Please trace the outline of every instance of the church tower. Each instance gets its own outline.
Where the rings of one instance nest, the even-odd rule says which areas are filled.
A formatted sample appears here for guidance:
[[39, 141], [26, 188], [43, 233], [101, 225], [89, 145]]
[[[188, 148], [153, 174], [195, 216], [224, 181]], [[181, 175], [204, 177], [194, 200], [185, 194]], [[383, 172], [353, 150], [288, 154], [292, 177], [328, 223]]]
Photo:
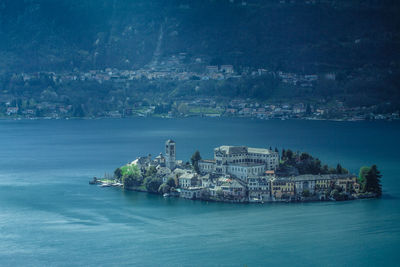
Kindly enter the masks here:
[[176, 143], [172, 140], [167, 140], [165, 144], [165, 153], [166, 167], [172, 170], [173, 169], [175, 168], [176, 162]]

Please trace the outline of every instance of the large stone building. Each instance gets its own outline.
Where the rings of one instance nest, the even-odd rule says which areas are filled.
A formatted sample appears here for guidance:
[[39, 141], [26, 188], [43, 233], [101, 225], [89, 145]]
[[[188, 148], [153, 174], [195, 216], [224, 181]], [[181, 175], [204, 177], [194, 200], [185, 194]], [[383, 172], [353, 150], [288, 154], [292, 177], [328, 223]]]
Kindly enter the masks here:
[[254, 177], [264, 175], [265, 171], [270, 170], [274, 170], [278, 167], [279, 161], [279, 153], [268, 149], [258, 148], [252, 148], [244, 146], [221, 146], [214, 149], [214, 160], [201, 160], [199, 163], [199, 170], [203, 173], [229, 174], [239, 179], [246, 180], [250, 177]]

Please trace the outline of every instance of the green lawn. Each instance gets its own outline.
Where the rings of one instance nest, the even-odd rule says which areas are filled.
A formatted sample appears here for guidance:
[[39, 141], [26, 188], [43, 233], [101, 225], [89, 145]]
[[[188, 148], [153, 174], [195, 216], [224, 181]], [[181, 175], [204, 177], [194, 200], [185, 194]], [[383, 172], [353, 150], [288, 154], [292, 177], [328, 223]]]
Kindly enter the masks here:
[[189, 109], [189, 112], [195, 114], [221, 114], [221, 111], [219, 109], [206, 107], [193, 107]]

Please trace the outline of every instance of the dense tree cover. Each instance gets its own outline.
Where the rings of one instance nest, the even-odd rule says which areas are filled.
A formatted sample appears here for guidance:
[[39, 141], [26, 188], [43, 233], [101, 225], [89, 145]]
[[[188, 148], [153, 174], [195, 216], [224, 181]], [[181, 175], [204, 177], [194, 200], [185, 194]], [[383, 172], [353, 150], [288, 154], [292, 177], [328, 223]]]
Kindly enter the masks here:
[[278, 1], [254, 0], [243, 6], [240, 1], [226, 1], [200, 0], [190, 1], [140, 0], [136, 1], [122, 0], [117, 1], [95, 0], [72, 1], [66, 0], [53, 1], [43, 0], [35, 1], [3, 0], [0, 9], [0, 32], [2, 63], [27, 68], [47, 68], [51, 67], [66, 68], [88, 68], [108, 66], [122, 68], [140, 67], [149, 63], [152, 59], [161, 28], [164, 33], [160, 51], [162, 55], [170, 55], [185, 52], [191, 55], [206, 55], [210, 64], [232, 64], [238, 66], [261, 66], [273, 69], [292, 69], [311, 72], [320, 69], [330, 69], [342, 65], [344, 69], [361, 67], [367, 64], [383, 65], [398, 61], [397, 47], [399, 22], [398, 16], [399, 4], [395, 1], [324, 1], [313, 5], [307, 4], [303, 1], [282, 4]]
[[170, 193], [171, 189], [171, 188], [167, 183], [166, 185], [165, 183], [161, 185], [158, 190], [159, 193], [162, 194]]
[[292, 175], [312, 174], [316, 175], [317, 174], [345, 174], [349, 173], [347, 169], [345, 169], [338, 163], [336, 168], [331, 168], [326, 165], [322, 165], [321, 161], [317, 158], [315, 158], [309, 154], [304, 152], [302, 153], [298, 152], [294, 152], [288, 148], [287, 150], [283, 149], [281, 155], [281, 162], [277, 171], [280, 172]]
[[172, 192], [176, 191], [176, 188], [178, 184], [177, 178], [171, 177], [169, 177], [166, 182], [166, 183], [161, 184], [158, 190], [159, 193], [163, 194]]
[[121, 179], [124, 186], [125, 187], [129, 188], [130, 187], [137, 187], [143, 184], [143, 178], [138, 167], [136, 165], [132, 164], [128, 164], [118, 168], [122, 171], [115, 170], [114, 174], [120, 174], [122, 175]]
[[340, 186], [336, 186], [330, 191], [329, 196], [335, 200], [340, 201], [347, 200], [349, 198], [347, 193], [343, 191], [343, 190]]
[[122, 181], [125, 188], [136, 187], [138, 187], [142, 185], [143, 181], [143, 177], [139, 175], [136, 175], [132, 173], [128, 174], [124, 174], [122, 177]]
[[159, 189], [162, 184], [162, 179], [158, 177], [150, 176], [149, 176], [145, 178], [144, 182], [145, 188], [146, 188], [148, 192], [154, 193], [158, 193], [159, 191]]
[[[3, 0], [0, 6], [0, 72], [0, 89], [33, 106], [30, 100], [73, 105], [72, 117], [99, 116], [101, 112], [133, 107], [146, 98], [157, 104], [156, 114], [187, 111], [185, 105], [173, 107], [174, 100], [188, 96], [216, 96], [284, 100], [296, 98], [313, 98], [339, 99], [351, 106], [367, 106], [383, 103], [376, 108], [390, 112], [400, 107], [399, 63], [400, 59], [399, 35], [400, 23], [400, 4], [396, 1], [319, 1], [315, 4], [307, 4], [303, 1], [272, 1], [254, 0], [245, 5], [240, 1], [224, 1], [202, 0], [186, 1], [144, 0], [130, 1], [84, 0], [80, 1], [60, 0], [56, 1], [42, 0], [29, 1], [17, 0]], [[28, 82], [12, 73], [40, 71], [83, 71], [113, 67], [130, 70], [144, 67], [154, 60], [156, 44], [162, 30], [163, 36], [160, 46], [160, 63], [185, 52], [182, 69], [187, 70], [204, 71], [206, 64], [232, 64], [237, 72], [245, 78], [222, 81], [202, 81], [195, 78], [183, 82], [171, 81], [158, 82], [142, 80], [132, 81], [122, 86], [111, 82], [100, 83], [87, 81], [78, 81], [58, 83], [44, 74]], [[280, 84], [277, 74], [269, 74], [249, 79], [250, 72], [259, 68], [303, 74], [321, 74], [313, 88]], [[335, 79], [324, 77], [325, 73], [335, 73]], [[45, 108], [37, 111], [38, 116], [45, 113]], [[306, 113], [311, 113], [311, 108], [308, 104]], [[199, 57], [201, 64], [195, 62]]]
[[121, 179], [123, 175], [121, 168], [116, 168], [118, 169], [115, 169], [114, 173], [114, 177], [118, 180], [122, 180]]
[[[359, 172], [358, 181], [361, 185], [365, 185], [365, 178], [370, 169], [370, 167], [366, 166], [364, 166], [360, 168]], [[363, 190], [365, 189], [363, 188], [362, 188]]]
[[[118, 110], [121, 114], [125, 114], [125, 110], [144, 109], [150, 104], [155, 105], [154, 114], [187, 114], [190, 109], [186, 104], [179, 104], [180, 101], [202, 97], [215, 97], [220, 104], [228, 103], [232, 98], [253, 99], [260, 101], [303, 101], [307, 103], [321, 97], [329, 101], [339, 100], [350, 106], [364, 105], [368, 106], [375, 105], [374, 113], [389, 113], [400, 109], [400, 85], [395, 77], [398, 73], [393, 72], [388, 76], [394, 76], [386, 82], [380, 81], [375, 81], [380, 86], [378, 91], [365, 86], [360, 86], [355, 90], [337, 90], [327, 94], [321, 95], [319, 89], [296, 87], [283, 84], [277, 76], [271, 75], [265, 75], [258, 77], [244, 77], [240, 79], [197, 81], [137, 80], [120, 83], [105, 81], [101, 83], [94, 81], [72, 81], [68, 80], [54, 81], [51, 75], [42, 73], [24, 82], [21, 74], [6, 73], [0, 76], [0, 89], [13, 100], [12, 106], [17, 105], [25, 109], [36, 108], [38, 103], [49, 103], [65, 107], [71, 106], [67, 116], [80, 117], [103, 116], [105, 112]], [[42, 105], [37, 109], [38, 117], [51, 111], [48, 106]], [[339, 87], [344, 88], [345, 84], [350, 83], [354, 78], [346, 78], [346, 81], [341, 81]], [[341, 114], [325, 113], [325, 118], [334, 117]], [[312, 112], [309, 103], [306, 110], [309, 116]], [[372, 76], [363, 78], [367, 82], [376, 74], [371, 74]]]
[[379, 198], [382, 194], [381, 181], [382, 176], [376, 165], [372, 165], [371, 167], [363, 166], [365, 167], [360, 168], [359, 179], [360, 185], [361, 183], [361, 188], [362, 192], [373, 193]]
[[120, 168], [123, 176], [127, 175], [140, 176], [140, 171], [138, 167], [134, 164], [128, 164], [121, 167]]
[[157, 169], [155, 166], [151, 166], [144, 170], [140, 171], [138, 167], [134, 164], [128, 164], [118, 168], [114, 172], [114, 178], [122, 181], [124, 188], [131, 189], [138, 189], [142, 191], [146, 191], [152, 193], [156, 193], [163, 194], [167, 193], [176, 192], [176, 188], [178, 187], [178, 177], [176, 176], [169, 177], [165, 183], [163, 183], [163, 178], [157, 175]]

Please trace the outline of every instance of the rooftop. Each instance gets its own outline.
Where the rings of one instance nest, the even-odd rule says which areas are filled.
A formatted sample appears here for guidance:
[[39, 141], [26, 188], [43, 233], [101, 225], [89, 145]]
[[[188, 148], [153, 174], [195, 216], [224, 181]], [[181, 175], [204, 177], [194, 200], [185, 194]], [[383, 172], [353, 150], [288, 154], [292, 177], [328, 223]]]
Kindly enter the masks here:
[[248, 153], [263, 154], [271, 154], [272, 152], [271, 150], [262, 148], [250, 148], [249, 146], [248, 151]]
[[219, 150], [225, 153], [226, 154], [244, 154], [248, 153], [261, 154], [269, 154], [276, 153], [268, 149], [262, 148], [255, 148], [244, 146], [221, 146], [217, 148], [215, 148], [215, 150]]
[[217, 148], [216, 149], [221, 151], [227, 154], [238, 154], [247, 153], [248, 151], [246, 146], [221, 146]]
[[265, 164], [263, 163], [229, 163], [229, 166], [245, 167], [250, 167], [261, 166], [265, 166]]
[[200, 162], [211, 163], [215, 163], [216, 161], [215, 160], [205, 159], [203, 160], [198, 161]]

